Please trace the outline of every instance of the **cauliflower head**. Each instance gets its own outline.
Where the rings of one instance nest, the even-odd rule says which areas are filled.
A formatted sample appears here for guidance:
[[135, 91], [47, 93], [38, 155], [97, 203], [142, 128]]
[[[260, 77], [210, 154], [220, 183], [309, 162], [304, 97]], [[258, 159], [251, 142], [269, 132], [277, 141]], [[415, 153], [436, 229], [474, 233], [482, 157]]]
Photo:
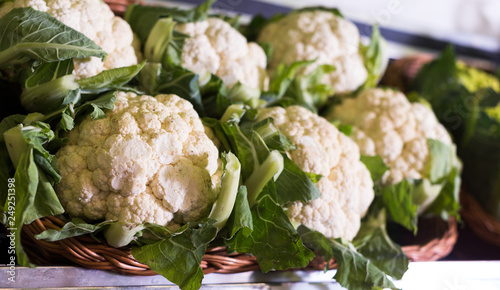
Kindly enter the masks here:
[[75, 60], [75, 66], [74, 73], [77, 79], [90, 77], [96, 75], [104, 70], [121, 67], [135, 65], [141, 57], [140, 54], [140, 46], [135, 38], [131, 29], [127, 22], [121, 18], [115, 16], [107, 4], [100, 0], [17, 0], [5, 2], [0, 8], [0, 18], [15, 8], [30, 7], [37, 10], [48, 13], [66, 25], [82, 33], [97, 44], [108, 54], [104, 62], [99, 58], [93, 57]]
[[342, 104], [334, 108], [328, 115], [327, 119], [340, 121], [353, 126], [352, 137], [359, 146], [362, 154], [371, 156], [379, 155], [390, 169], [385, 174], [382, 181], [385, 185], [395, 184], [407, 178], [416, 179], [426, 178], [428, 174], [428, 168], [430, 157], [427, 139], [435, 139], [447, 145], [452, 145], [452, 140], [444, 126], [440, 124], [432, 110], [424, 104], [418, 103], [410, 103], [403, 93], [394, 90], [377, 88], [363, 91], [355, 98], [346, 99]]
[[218, 196], [220, 190], [221, 164], [217, 147], [207, 134], [204, 126], [190, 103], [175, 95], [138, 96], [133, 93], [118, 92], [114, 110], [107, 111], [104, 119], [93, 120], [89, 117], [68, 134], [69, 142], [57, 152], [57, 164], [62, 177], [55, 190], [69, 215], [85, 217], [92, 220], [102, 219], [122, 221], [129, 224], [138, 224], [150, 222], [173, 227], [186, 222], [198, 220], [204, 216]]
[[228, 23], [220, 18], [210, 17], [204, 21], [185, 23], [176, 25], [175, 30], [191, 36], [185, 40], [181, 57], [181, 65], [197, 74], [203, 75], [209, 72], [216, 75], [221, 78], [227, 87], [232, 87], [238, 82], [251, 88], [262, 89], [266, 86], [267, 80], [267, 74], [266, 70], [267, 58], [262, 48], [257, 44], [252, 42], [248, 43], [245, 37]]
[[273, 52], [269, 62], [269, 70], [272, 75], [281, 63], [289, 65], [296, 61], [311, 60], [317, 60], [299, 72], [299, 75], [305, 75], [313, 71], [320, 65], [326, 64], [335, 66], [336, 70], [323, 76], [323, 82], [333, 87], [336, 93], [347, 93], [355, 90], [367, 80], [368, 72], [364, 65], [364, 61], [359, 49], [360, 35], [358, 30], [353, 23], [331, 12], [318, 10], [291, 13], [280, 19], [265, 26], [258, 36], [258, 42], [263, 42], [271, 44], [273, 48]]
[[259, 110], [258, 119], [273, 118], [275, 126], [296, 145], [297, 149], [288, 152], [289, 158], [305, 172], [310, 172], [324, 176], [316, 183], [322, 194], [320, 198], [306, 203], [300, 202], [295, 202], [289, 205], [287, 213], [291, 221], [301, 223], [318, 231], [330, 238], [345, 238], [351, 240], [355, 237], [360, 227], [360, 221], [366, 212], [374, 197], [373, 183], [368, 170], [360, 160], [360, 153], [357, 145], [348, 137], [338, 131], [336, 127], [323, 118], [300, 106], [291, 106], [287, 108], [276, 107]]

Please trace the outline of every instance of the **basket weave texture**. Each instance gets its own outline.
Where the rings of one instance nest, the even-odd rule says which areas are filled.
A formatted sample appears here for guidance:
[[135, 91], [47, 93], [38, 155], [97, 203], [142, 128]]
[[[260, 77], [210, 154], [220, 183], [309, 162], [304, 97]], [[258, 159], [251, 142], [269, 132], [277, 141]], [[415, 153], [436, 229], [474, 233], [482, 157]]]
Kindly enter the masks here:
[[[51, 242], [35, 239], [36, 235], [48, 229], [61, 229], [66, 222], [56, 217], [51, 216], [39, 219], [30, 224], [23, 227], [23, 234], [22, 241], [25, 249], [32, 263], [39, 265], [58, 265], [72, 263], [87, 268], [103, 270], [111, 270], [122, 274], [148, 276], [157, 274], [146, 265], [138, 262], [132, 255], [129, 247], [114, 248], [103, 242], [100, 242], [88, 235]], [[446, 256], [452, 251], [457, 239], [457, 224], [455, 219], [449, 219], [448, 222], [434, 223], [435, 227], [430, 229], [420, 228], [420, 231], [430, 231], [425, 242], [401, 247], [411, 261], [431, 261], [438, 260]], [[225, 247], [209, 248], [200, 263], [204, 273], [233, 273], [260, 270], [256, 257], [246, 254], [228, 253]], [[333, 260], [326, 262], [322, 257], [318, 256], [310, 262], [306, 269], [313, 270], [336, 269], [338, 264]], [[106, 0], [108, 4], [116, 15], [124, 15], [127, 5], [141, 1], [125, 0]], [[402, 71], [396, 72], [391, 75], [402, 76]]]
[[[23, 245], [32, 263], [39, 265], [59, 265], [71, 262], [86, 268], [102, 270], [111, 270], [122, 274], [146, 276], [157, 274], [146, 265], [138, 262], [132, 255], [129, 247], [114, 248], [87, 235], [51, 242], [35, 239], [36, 235], [48, 229], [61, 229], [66, 223], [57, 217], [49, 216], [35, 221], [23, 227], [23, 235], [22, 239]], [[455, 219], [450, 219], [447, 223], [443, 222], [436, 228], [430, 229], [421, 228], [421, 230], [434, 237], [422, 244], [410, 245], [401, 247], [411, 261], [435, 261], [447, 256], [453, 248], [457, 238], [457, 225]], [[261, 269], [255, 257], [247, 254], [233, 253], [229, 254], [224, 247], [209, 248], [201, 261], [201, 267], [204, 273], [222, 273], [229, 274], [257, 270]], [[315, 257], [304, 270], [323, 270], [326, 266], [330, 269], [337, 269], [337, 264], [333, 259], [327, 263], [320, 255]]]
[[461, 214], [466, 223], [469, 225], [472, 231], [483, 240], [499, 247], [500, 247], [500, 221], [493, 216], [484, 211], [482, 207], [474, 197], [473, 195], [469, 193], [466, 189], [462, 189], [461, 194], [461, 201], [462, 207]]

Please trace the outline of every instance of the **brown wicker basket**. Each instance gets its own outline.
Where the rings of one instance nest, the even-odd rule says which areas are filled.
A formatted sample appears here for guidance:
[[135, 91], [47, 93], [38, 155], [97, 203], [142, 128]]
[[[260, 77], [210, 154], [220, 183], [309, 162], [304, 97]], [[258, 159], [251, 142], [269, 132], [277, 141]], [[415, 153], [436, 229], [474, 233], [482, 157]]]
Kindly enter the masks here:
[[[146, 265], [138, 262], [131, 254], [130, 247], [114, 248], [87, 235], [54, 242], [49, 242], [36, 239], [34, 236], [48, 229], [61, 229], [66, 222], [56, 217], [51, 216], [43, 218], [23, 227], [23, 235], [22, 240], [24, 247], [32, 263], [39, 265], [52, 265], [75, 264], [87, 268], [113, 271], [124, 274], [133, 275], [157, 275]], [[425, 238], [417, 243], [411, 243], [402, 248], [411, 261], [435, 261], [447, 256], [452, 250], [457, 238], [457, 223], [453, 218], [446, 223], [434, 222], [427, 226], [420, 228], [420, 232], [426, 233]], [[209, 248], [202, 260], [201, 267], [205, 274], [212, 273], [235, 273], [256, 270], [260, 269], [255, 257], [247, 254], [240, 254], [236, 253], [228, 254], [225, 247]], [[322, 257], [318, 256], [305, 269], [314, 270], [323, 270], [327, 265], [329, 270], [337, 268], [337, 263], [333, 260], [326, 262]], [[116, 15], [123, 15], [127, 5], [138, 1], [115, 0], [107, 2]]]
[[[146, 265], [138, 262], [131, 254], [130, 247], [114, 248], [87, 235], [54, 242], [49, 242], [36, 239], [36, 235], [48, 229], [60, 229], [66, 223], [57, 217], [50, 216], [37, 220], [30, 224], [23, 227], [23, 236], [22, 240], [24, 247], [32, 262], [38, 265], [62, 265], [70, 262], [86, 268], [115, 271], [119, 273], [133, 275], [154, 275], [157, 274]], [[452, 250], [457, 238], [457, 225], [455, 219], [450, 219], [447, 223], [431, 222], [439, 227], [421, 227], [420, 231], [425, 233], [425, 243], [404, 246], [403, 250], [411, 261], [435, 261], [447, 256]], [[240, 254], [236, 253], [228, 254], [225, 247], [217, 247], [208, 249], [202, 260], [201, 267], [204, 273], [236, 273], [256, 270], [260, 269], [255, 257], [247, 254]], [[304, 270], [323, 270], [327, 264], [322, 257], [316, 256]], [[328, 269], [337, 269], [337, 263], [332, 259], [328, 264]]]
[[477, 201], [465, 188], [462, 188], [461, 193], [461, 203], [462, 205], [461, 214], [464, 220], [474, 233], [483, 240], [499, 247], [500, 247], [500, 221], [493, 216], [485, 212], [481, 205]]
[[[23, 245], [32, 263], [39, 265], [59, 265], [71, 262], [86, 268], [105, 270], [111, 270], [119, 273], [133, 275], [157, 275], [146, 265], [138, 262], [132, 255], [129, 247], [118, 248], [114, 248], [103, 242], [98, 241], [88, 235], [51, 242], [36, 239], [34, 236], [48, 229], [59, 229], [63, 227], [65, 222], [55, 216], [51, 216], [36, 220], [31, 224], [23, 226], [23, 235], [22, 239]], [[256, 270], [260, 269], [255, 257], [247, 254], [242, 254], [234, 253], [228, 254], [225, 247], [217, 247], [208, 249], [201, 262], [201, 267], [205, 274], [212, 273], [236, 273]], [[318, 255], [308, 266], [306, 269], [315, 270], [323, 270], [327, 263]], [[337, 266], [334, 260], [328, 262], [328, 269], [335, 269]]]

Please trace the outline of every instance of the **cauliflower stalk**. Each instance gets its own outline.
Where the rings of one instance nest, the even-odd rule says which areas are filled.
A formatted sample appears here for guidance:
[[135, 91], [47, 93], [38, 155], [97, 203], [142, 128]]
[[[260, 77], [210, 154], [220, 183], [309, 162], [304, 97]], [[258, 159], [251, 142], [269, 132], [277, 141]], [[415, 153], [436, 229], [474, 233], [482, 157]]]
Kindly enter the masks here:
[[4, 3], [0, 8], [0, 17], [2, 17], [15, 8], [27, 7], [31, 7], [39, 11], [46, 12], [54, 17], [66, 25], [82, 33], [92, 40], [106, 52], [107, 56], [104, 61], [96, 57], [75, 60], [75, 64], [74, 73], [77, 79], [90, 77], [96, 75], [104, 70], [121, 67], [135, 65], [141, 57], [138, 44], [129, 25], [122, 18], [115, 16], [109, 7], [105, 2], [98, 0], [85, 1], [81, 0], [76, 1], [64, 0], [47, 1], [43, 0], [18, 0], [14, 1], [4, 1]]
[[146, 223], [154, 223], [174, 228], [189, 221], [196, 221], [207, 214], [212, 204], [216, 200], [220, 190], [221, 166], [217, 147], [207, 134], [197, 114], [190, 103], [174, 95], [144, 96], [121, 92], [117, 94], [114, 110], [106, 112], [106, 117], [98, 120], [87, 119], [68, 134], [68, 143], [57, 152], [58, 167], [61, 173], [61, 181], [56, 185], [56, 190], [63, 206], [70, 215], [84, 217], [90, 220], [116, 220], [135, 225]]
[[317, 185], [322, 194], [320, 198], [306, 202], [297, 201], [288, 205], [287, 214], [292, 222], [299, 223], [316, 230], [329, 238], [344, 238], [352, 241], [360, 227], [360, 221], [366, 212], [374, 197], [373, 184], [366, 166], [360, 160], [360, 155], [358, 147], [352, 140], [337, 130], [337, 128], [325, 119], [300, 106], [291, 106], [287, 108], [276, 107], [259, 110], [258, 119], [273, 118], [275, 127], [297, 146], [297, 149], [288, 151], [288, 156], [301, 170], [323, 176], [319, 181]]
[[[446, 185], [450, 178], [457, 177], [460, 171], [460, 165], [455, 152], [455, 146], [444, 126], [439, 123], [431, 109], [422, 103], [410, 103], [403, 93], [388, 89], [368, 89], [353, 98], [346, 98], [341, 105], [335, 106], [327, 116], [328, 120], [336, 120], [352, 126], [351, 138], [359, 145], [361, 154], [369, 156], [379, 156], [390, 169], [382, 176], [381, 185], [395, 191], [404, 191], [405, 186], [411, 187], [410, 183], [401, 185], [409, 180], [415, 180], [415, 190], [406, 194], [417, 208], [416, 215], [424, 212], [437, 198], [442, 191], [450, 189]], [[452, 200], [455, 200], [456, 188], [451, 189]]]
[[269, 68], [270, 75], [274, 75], [281, 64], [290, 65], [296, 61], [315, 60], [313, 64], [306, 66], [299, 71], [299, 76], [311, 73], [320, 65], [330, 65], [335, 67], [336, 69], [325, 74], [322, 79], [323, 83], [332, 87], [336, 93], [341, 94], [352, 92], [368, 82], [371, 86], [375, 85], [378, 79], [382, 75], [388, 60], [385, 54], [384, 41], [380, 36], [376, 25], [372, 37], [372, 42], [369, 47], [364, 47], [360, 42], [360, 33], [354, 24], [343, 17], [338, 10], [316, 9], [308, 8], [296, 11], [277, 19], [273, 19], [266, 25], [262, 29], [258, 35], [258, 42], [271, 44], [273, 51], [269, 61]]

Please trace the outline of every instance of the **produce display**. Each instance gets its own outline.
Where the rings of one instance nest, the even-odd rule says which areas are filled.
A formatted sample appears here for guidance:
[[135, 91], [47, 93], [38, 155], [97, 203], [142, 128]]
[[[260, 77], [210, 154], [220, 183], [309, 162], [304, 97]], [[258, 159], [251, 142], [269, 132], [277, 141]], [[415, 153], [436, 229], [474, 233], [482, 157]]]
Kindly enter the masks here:
[[463, 180], [465, 185], [486, 211], [500, 221], [500, 191], [498, 187], [500, 164], [496, 153], [500, 142], [499, 122], [500, 82], [497, 76], [471, 67], [456, 59], [453, 48], [447, 48], [438, 58], [422, 67], [412, 85], [412, 90], [432, 104], [438, 118], [452, 134], [457, 143], [458, 153], [464, 164]]
[[[102, 1], [50, 1], [0, 1], [0, 84], [16, 109], [3, 113], [0, 128], [0, 207], [4, 228], [16, 229], [19, 237], [24, 225], [54, 215], [66, 223], [60, 230], [49, 229], [35, 236], [39, 240], [54, 242], [87, 234], [99, 240], [106, 247], [130, 249], [131, 257], [184, 289], [199, 289], [204, 275], [200, 265], [206, 251], [216, 246], [255, 257], [262, 272], [305, 268], [317, 257], [337, 263], [334, 279], [348, 289], [395, 288], [392, 279], [401, 279], [408, 268], [409, 259], [387, 227], [398, 224], [416, 235], [419, 217], [458, 218], [462, 165], [451, 137], [430, 105], [440, 105], [390, 89], [376, 87], [388, 61], [383, 38], [375, 25], [369, 45], [360, 44], [359, 30], [337, 10], [318, 7], [303, 9], [268, 19], [256, 16], [249, 25], [240, 25], [237, 18], [210, 14], [211, 0], [189, 10], [133, 4], [120, 19]], [[19, 238], [14, 246], [18, 265], [33, 266]], [[15, 186], [15, 196], [6, 189]]]

